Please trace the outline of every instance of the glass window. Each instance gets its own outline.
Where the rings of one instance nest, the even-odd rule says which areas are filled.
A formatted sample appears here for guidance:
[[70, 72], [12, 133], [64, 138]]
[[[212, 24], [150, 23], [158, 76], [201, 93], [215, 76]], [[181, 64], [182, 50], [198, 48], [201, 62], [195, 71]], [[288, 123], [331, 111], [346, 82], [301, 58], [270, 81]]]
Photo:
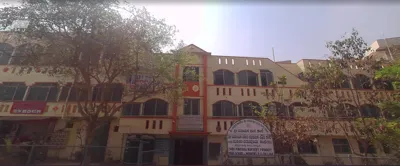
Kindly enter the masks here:
[[334, 150], [336, 154], [350, 154], [351, 152], [351, 151], [348, 140], [346, 139], [332, 139], [332, 143], [334, 148]]
[[390, 154], [391, 152], [391, 150], [390, 145], [384, 142], [381, 142], [382, 147], [385, 154]]
[[352, 117], [357, 117], [358, 111], [356, 107], [352, 105], [348, 104], [342, 104], [338, 106], [336, 110], [337, 110], [337, 112], [336, 116], [339, 117], [343, 117], [341, 118], [347, 117], [345, 118]]
[[363, 117], [377, 118], [381, 116], [380, 115], [379, 108], [377, 106], [366, 104], [367, 105], [362, 105], [361, 108], [361, 113]]
[[288, 154], [293, 152], [293, 146], [290, 144], [286, 142], [285, 143], [280, 140], [274, 140], [274, 149], [276, 154]]
[[199, 80], [199, 67], [185, 67], [183, 71], [183, 80], [187, 82], [198, 82]]
[[347, 89], [351, 88], [350, 85], [350, 83], [348, 79], [346, 79], [342, 81], [340, 85], [341, 88]]
[[236, 116], [236, 105], [228, 101], [220, 101], [214, 104], [213, 105], [213, 116]]
[[239, 85], [256, 86], [258, 86], [258, 77], [256, 73], [249, 71], [242, 71], [238, 73]]
[[24, 83], [19, 83], [5, 82], [2, 84], [0, 84], [0, 101], [4, 101], [23, 100], [27, 87]]
[[0, 43], [0, 65], [6, 65], [8, 64], [12, 54], [14, 50], [14, 47], [9, 44], [5, 43]]
[[304, 154], [316, 154], [318, 153], [316, 143], [315, 145], [314, 141], [310, 140], [308, 141], [303, 141], [297, 144], [298, 150], [299, 153]]
[[11, 59], [11, 63], [9, 64], [16, 65], [22, 65], [25, 61], [26, 63], [26, 57], [32, 55], [42, 52], [43, 48], [43, 47], [37, 44], [35, 44], [29, 43], [31, 44], [27, 44], [21, 45], [17, 47], [12, 55]]
[[271, 71], [267, 70], [260, 70], [261, 82], [262, 86], [269, 86], [274, 82], [273, 73]]
[[158, 99], [151, 99], [144, 103], [143, 115], [158, 115], [156, 116], [163, 115], [168, 115], [168, 103], [166, 101]]
[[372, 89], [371, 82], [370, 83], [370, 78], [364, 75], [358, 74], [358, 76], [357, 74], [353, 80], [353, 85], [355, 89]]
[[[373, 147], [372, 143], [365, 140], [361, 140], [363, 141], [358, 141], [358, 142], [360, 153], [363, 153], [376, 154], [376, 150], [374, 146]], [[367, 146], [367, 149], [364, 147]], [[366, 143], [366, 145], [363, 144]]]
[[36, 83], [35, 85], [31, 86], [26, 100], [35, 101], [56, 101], [57, 99], [58, 91], [57, 84], [55, 83]]
[[375, 80], [375, 86], [377, 89], [386, 90], [394, 90], [394, 89], [393, 85], [391, 81], [381, 80]]
[[302, 112], [300, 111], [304, 111], [308, 109], [308, 106], [306, 104], [299, 102], [296, 102], [292, 103], [289, 107], [289, 116], [290, 118], [294, 118], [295, 116], [295, 112], [297, 111]]
[[234, 85], [234, 75], [231, 71], [225, 70], [219, 70], [214, 72], [214, 84], [217, 85]]
[[122, 115], [125, 116], [135, 116], [140, 115], [140, 113], [141, 103], [128, 103], [130, 104], [126, 104], [124, 105]]
[[261, 108], [259, 104], [258, 103], [249, 101], [250, 102], [244, 102], [239, 105], [239, 114], [242, 116], [257, 116], [257, 111], [261, 111]]
[[103, 84], [95, 86], [93, 90], [93, 100], [98, 101], [117, 101], [115, 102], [121, 101], [123, 92], [123, 86], [120, 84], [114, 83], [116, 84]]
[[184, 99], [184, 115], [199, 115], [200, 105], [200, 99]]
[[276, 117], [277, 116], [280, 118], [289, 118], [293, 115], [294, 115], [293, 113], [289, 114], [287, 106], [281, 103], [277, 102], [273, 102], [269, 104], [268, 105], [268, 109], [271, 111], [276, 113]]
[[59, 99], [59, 101], [65, 101], [68, 97], [68, 101], [77, 101], [77, 99], [78, 97], [80, 101], [84, 101], [89, 99], [87, 97], [88, 93], [86, 89], [81, 89], [74, 87], [73, 88], [71, 83], [69, 83], [62, 87], [61, 93]]

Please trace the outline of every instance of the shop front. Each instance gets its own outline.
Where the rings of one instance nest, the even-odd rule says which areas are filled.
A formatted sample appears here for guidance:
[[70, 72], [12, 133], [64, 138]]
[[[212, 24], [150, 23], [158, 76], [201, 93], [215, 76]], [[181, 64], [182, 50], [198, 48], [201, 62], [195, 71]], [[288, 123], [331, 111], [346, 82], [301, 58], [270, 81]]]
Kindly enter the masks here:
[[46, 106], [46, 102], [27, 102], [24, 101], [20, 102], [14, 102], [10, 110], [10, 116], [6, 116], [0, 117], [0, 131], [1, 129], [0, 137], [10, 139], [15, 144], [23, 142], [34, 142], [37, 144], [42, 144], [46, 142], [49, 138], [54, 129], [57, 119], [58, 118], [46, 117], [40, 116], [44, 113]]

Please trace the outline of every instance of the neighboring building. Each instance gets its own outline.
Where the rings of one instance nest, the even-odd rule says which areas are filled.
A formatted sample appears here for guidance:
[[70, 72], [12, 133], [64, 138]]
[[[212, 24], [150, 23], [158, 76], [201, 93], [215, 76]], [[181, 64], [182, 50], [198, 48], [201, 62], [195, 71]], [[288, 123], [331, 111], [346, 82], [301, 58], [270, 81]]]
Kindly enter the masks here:
[[367, 52], [367, 56], [371, 56], [377, 59], [384, 59], [388, 60], [392, 59], [392, 57], [396, 59], [400, 54], [400, 37], [395, 37], [391, 38], [379, 39], [375, 41], [370, 45], [371, 50], [368, 54]]
[[[162, 96], [139, 101], [133, 104], [126, 105], [116, 116], [121, 118], [112, 121], [103, 134], [96, 145], [106, 145], [108, 153], [103, 152], [99, 154], [110, 160], [122, 160], [126, 163], [136, 163], [138, 159], [138, 149], [134, 148], [123, 149], [124, 146], [139, 146], [138, 138], [147, 142], [142, 145], [144, 152], [142, 156], [143, 163], [152, 162], [163, 165], [170, 164], [177, 164], [186, 165], [191, 163], [215, 165], [219, 165], [220, 149], [226, 146], [225, 135], [230, 126], [236, 121], [245, 117], [256, 117], [246, 103], [250, 102], [261, 105], [272, 102], [273, 98], [267, 98], [263, 93], [274, 95], [273, 90], [269, 85], [285, 74], [288, 83], [284, 89], [284, 98], [291, 99], [289, 103], [283, 103], [288, 116], [298, 116], [293, 112], [294, 103], [302, 101], [292, 96], [295, 90], [305, 83], [300, 79], [302, 74], [309, 66], [318, 65], [327, 61], [304, 59], [294, 63], [286, 61], [276, 63], [267, 58], [221, 56], [214, 55], [194, 45], [184, 47], [197, 56], [197, 63], [186, 66], [181, 66], [179, 76], [184, 78], [189, 89], [184, 94], [184, 98], [178, 104], [168, 103]], [[29, 134], [35, 131], [51, 136], [50, 143], [56, 145], [63, 145], [55, 149], [50, 149], [49, 155], [56, 155], [60, 158], [74, 159], [73, 153], [81, 149], [77, 147], [64, 147], [68, 146], [80, 146], [80, 141], [77, 137], [77, 131], [83, 123], [79, 120], [71, 121], [74, 123], [66, 123], [61, 117], [76, 118], [80, 117], [76, 106], [72, 101], [66, 106], [65, 99], [65, 87], [57, 87], [58, 78], [45, 76], [46, 68], [34, 69], [23, 69], [12, 65], [14, 60], [19, 60], [14, 51], [20, 47], [15, 43], [0, 43], [0, 87], [1, 91], [0, 115], [2, 121], [12, 121], [15, 127], [14, 134]], [[346, 164], [351, 163], [347, 156], [352, 153], [348, 145], [358, 146], [356, 139], [346, 140], [342, 133], [325, 136], [318, 136], [317, 140], [320, 146], [308, 145], [301, 145], [307, 148], [293, 147], [292, 151], [297, 152], [301, 149], [301, 153], [308, 154], [303, 158], [310, 164], [321, 164], [333, 160], [333, 157], [326, 158], [317, 156], [336, 156], [343, 157]], [[199, 74], [199, 78], [188, 77], [182, 76], [183, 70], [193, 70]], [[349, 87], [344, 87], [343, 91], [344, 97], [350, 97], [347, 92], [354, 86], [349, 83]], [[381, 147], [376, 152], [378, 156], [386, 156]], [[254, 164], [264, 162], [264, 159], [253, 159]], [[24, 72], [22, 76], [15, 73]], [[326, 116], [316, 114], [314, 116]], [[158, 151], [150, 151], [154, 149]]]

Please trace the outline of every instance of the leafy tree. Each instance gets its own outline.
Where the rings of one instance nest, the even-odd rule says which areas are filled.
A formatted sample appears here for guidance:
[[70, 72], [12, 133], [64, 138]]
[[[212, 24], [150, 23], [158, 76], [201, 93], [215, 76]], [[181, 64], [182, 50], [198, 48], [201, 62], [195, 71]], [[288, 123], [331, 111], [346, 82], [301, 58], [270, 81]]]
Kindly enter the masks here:
[[[145, 9], [139, 9], [132, 6], [121, 8], [118, 0], [24, 0], [20, 6], [12, 7], [5, 7], [0, 9], [0, 20], [5, 30], [15, 21], [24, 20], [30, 22], [25, 30], [13, 30], [13, 33], [3, 33], [19, 43], [24, 43], [21, 47], [21, 57], [11, 56], [12, 65], [21, 66], [23, 70], [18, 74], [26, 74], [27, 69], [45, 73], [58, 79], [60, 83], [65, 83], [67, 97], [63, 98], [68, 102], [76, 102], [82, 120], [86, 122], [86, 135], [85, 142], [89, 146], [93, 140], [96, 128], [111, 121], [123, 106], [121, 99], [127, 103], [134, 102], [140, 99], [162, 94], [173, 100], [179, 98], [183, 85], [181, 80], [175, 77], [176, 66], [183, 65], [190, 60], [188, 55], [182, 48], [182, 42], [173, 50], [166, 53], [162, 50], [174, 47], [174, 40], [175, 30], [174, 26], [167, 25], [164, 20], [155, 18]], [[127, 85], [126, 83], [127, 78], [132, 78]], [[121, 15], [121, 9], [127, 15]], [[143, 75], [148, 79], [139, 79]]]
[[[394, 100], [380, 102], [380, 108], [386, 112], [387, 118], [383, 120], [378, 121], [374, 126], [380, 129], [376, 133], [376, 139], [381, 142], [385, 142], [383, 149], [384, 148], [390, 150], [396, 157], [398, 162], [400, 162], [400, 143], [397, 138], [400, 138], [400, 106], [399, 97], [400, 97], [398, 93], [394, 93], [392, 96]], [[381, 79], [393, 82], [396, 89], [399, 89], [400, 83], [400, 77], [399, 73], [400, 69], [399, 61], [397, 61], [382, 69], [376, 73], [376, 79]]]
[[[387, 62], [366, 57], [364, 54], [370, 50], [363, 38], [359, 36], [357, 31], [353, 29], [352, 33], [348, 36], [336, 41], [327, 43], [327, 48], [332, 52], [332, 57], [323, 64], [319, 65], [315, 65], [306, 69], [304, 76], [308, 84], [299, 89], [297, 93], [300, 97], [306, 100], [306, 103], [315, 108], [328, 117], [330, 121], [325, 124], [329, 125], [325, 130], [328, 133], [337, 133], [344, 134], [347, 139], [354, 138], [364, 147], [370, 147], [376, 143], [376, 132], [380, 129], [373, 127], [376, 122], [384, 118], [386, 114], [383, 110], [376, 109], [375, 105], [384, 101], [392, 101], [397, 99], [392, 96], [393, 92], [391, 82], [379, 79], [373, 77], [382, 67]], [[370, 153], [367, 148], [359, 148], [364, 150], [359, 153], [350, 145], [353, 153], [361, 156], [365, 156]]]
[[[295, 113], [297, 112], [304, 111], [309, 107], [304, 103], [294, 103], [298, 105], [289, 105], [296, 101], [292, 97], [285, 93], [286, 77], [282, 75], [277, 82], [270, 86], [274, 87], [273, 88], [271, 93], [265, 94], [268, 98], [271, 98], [273, 102], [266, 103], [262, 108], [259, 115], [270, 130], [272, 134], [274, 141], [274, 146], [277, 153], [293, 153], [290, 151], [286, 151], [288, 147], [291, 149], [294, 145], [300, 142], [304, 141], [308, 141], [314, 137], [309, 133], [317, 127], [320, 121], [316, 118], [309, 116], [296, 116]], [[299, 109], [293, 108], [295, 107]]]

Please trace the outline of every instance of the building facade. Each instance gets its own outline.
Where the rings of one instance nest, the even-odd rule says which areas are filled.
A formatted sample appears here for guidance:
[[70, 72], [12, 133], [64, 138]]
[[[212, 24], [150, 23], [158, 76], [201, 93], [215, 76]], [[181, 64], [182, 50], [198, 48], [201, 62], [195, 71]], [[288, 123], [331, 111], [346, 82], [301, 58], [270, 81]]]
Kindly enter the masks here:
[[368, 56], [374, 57], [376, 59], [384, 59], [389, 60], [393, 58], [396, 59], [399, 54], [400, 54], [399, 50], [400, 46], [400, 37], [395, 37], [391, 38], [379, 39], [373, 42], [370, 46], [371, 50], [367, 55]]
[[[105, 160], [118, 160], [128, 164], [140, 163], [153, 163], [162, 165], [175, 164], [187, 165], [192, 164], [198, 164], [219, 165], [224, 155], [221, 151], [226, 147], [226, 132], [237, 121], [244, 118], [255, 118], [256, 116], [248, 105], [249, 103], [261, 105], [274, 101], [274, 90], [270, 85], [281, 76], [286, 76], [287, 83], [283, 90], [284, 97], [288, 102], [280, 104], [287, 106], [285, 110], [288, 116], [301, 116], [291, 109], [296, 107], [295, 103], [303, 101], [293, 95], [295, 90], [306, 83], [301, 80], [301, 73], [307, 70], [308, 66], [319, 65], [326, 61], [305, 59], [301, 60], [296, 63], [287, 62], [274, 62], [267, 58], [221, 56], [214, 55], [194, 45], [184, 47], [196, 57], [196, 63], [177, 67], [177, 76], [183, 78], [188, 88], [183, 94], [183, 99], [176, 103], [168, 103], [163, 95], [139, 100], [134, 103], [125, 105], [123, 109], [116, 114], [116, 118], [106, 127], [100, 131], [103, 135], [98, 137], [95, 145], [106, 146], [106, 150], [98, 154]], [[74, 154], [79, 150], [82, 143], [78, 132], [83, 124], [79, 119], [80, 115], [77, 110], [77, 106], [73, 102], [65, 103], [65, 87], [57, 85], [59, 78], [50, 77], [45, 74], [47, 68], [25, 69], [13, 65], [15, 51], [7, 52], [11, 48], [18, 48], [17, 43], [1, 43], [0, 52], [4, 55], [9, 54], [14, 56], [8, 57], [4, 56], [0, 57], [0, 79], [1, 87], [4, 91], [0, 105], [0, 114], [2, 123], [11, 122], [14, 127], [11, 134], [24, 135], [34, 133], [46, 133], [51, 145], [60, 145], [53, 149], [49, 149], [48, 156], [55, 155], [59, 158], [74, 159]], [[334, 158], [324, 156], [337, 156], [342, 158], [344, 164], [357, 164], [360, 160], [348, 158], [353, 153], [349, 146], [358, 147], [357, 141], [353, 139], [347, 140], [342, 133], [323, 135], [315, 133], [318, 145], [294, 145], [289, 151], [301, 154], [308, 164], [321, 164], [333, 162]], [[274, 159], [255, 158], [249, 159], [232, 159], [244, 163], [261, 164], [267, 162], [274, 163]], [[382, 157], [391, 156], [384, 151], [381, 145], [376, 145], [376, 155]], [[184, 76], [184, 70], [191, 70], [197, 73], [199, 77]], [[356, 85], [350, 85], [342, 90], [345, 97], [351, 97], [348, 92]], [[382, 90], [380, 94], [384, 97], [389, 97], [389, 90]], [[325, 115], [315, 113], [315, 116], [325, 117]], [[73, 119], [68, 122], [64, 119]]]

